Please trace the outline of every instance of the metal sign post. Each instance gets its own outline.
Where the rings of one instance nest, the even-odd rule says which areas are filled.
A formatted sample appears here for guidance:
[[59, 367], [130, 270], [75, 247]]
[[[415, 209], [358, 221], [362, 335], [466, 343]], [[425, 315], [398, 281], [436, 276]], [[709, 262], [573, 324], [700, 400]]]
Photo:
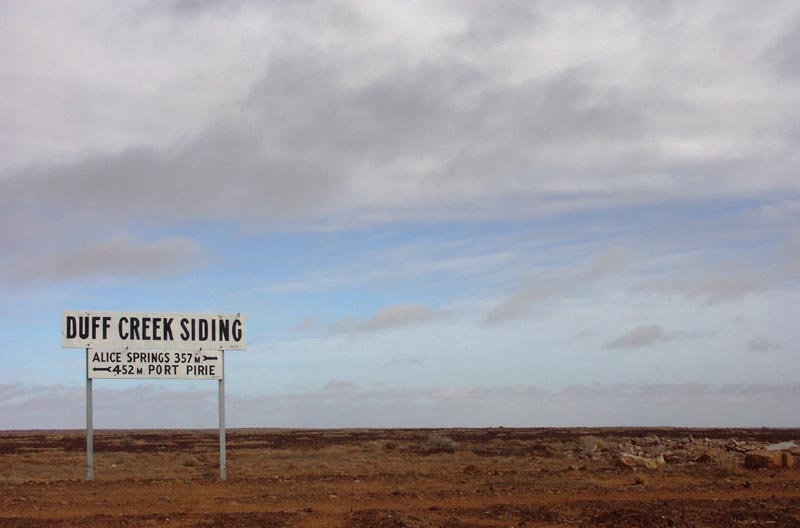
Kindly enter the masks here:
[[89, 358], [90, 350], [88, 347], [86, 350], [86, 429], [87, 455], [87, 481], [93, 481], [93, 419], [92, 398], [93, 394], [92, 379], [89, 374]]
[[[225, 392], [224, 377], [221, 377], [218, 382], [219, 419], [219, 434], [220, 466], [220, 480], [226, 480], [226, 443], [225, 420]], [[224, 351], [220, 351], [220, 355], [222, 356], [223, 371], [224, 373]]]

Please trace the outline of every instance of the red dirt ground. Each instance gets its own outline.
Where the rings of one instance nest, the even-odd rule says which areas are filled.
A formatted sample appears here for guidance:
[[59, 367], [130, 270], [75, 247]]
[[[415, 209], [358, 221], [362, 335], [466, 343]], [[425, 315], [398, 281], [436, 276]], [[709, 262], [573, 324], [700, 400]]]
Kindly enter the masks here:
[[[83, 432], [37, 431], [0, 432], [0, 528], [142, 526], [191, 527], [456, 527], [800, 527], [800, 468], [752, 469], [743, 467], [745, 452], [776, 442], [800, 439], [800, 430], [663, 429], [521, 429], [494, 428], [430, 430], [228, 430], [228, 481], [218, 481], [218, 445], [215, 431], [98, 431], [95, 437], [95, 482], [85, 482], [85, 437]], [[664, 461], [656, 469], [634, 468], [619, 464], [623, 453]]]

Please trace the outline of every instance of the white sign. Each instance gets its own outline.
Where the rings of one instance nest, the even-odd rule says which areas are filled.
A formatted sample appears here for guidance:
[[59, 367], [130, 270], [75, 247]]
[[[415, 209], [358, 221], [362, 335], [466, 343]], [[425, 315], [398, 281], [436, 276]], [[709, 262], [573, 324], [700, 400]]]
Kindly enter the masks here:
[[132, 350], [182, 350], [205, 351], [238, 350], [246, 349], [245, 317], [240, 314], [226, 315], [171, 313], [157, 313], [66, 311], [62, 315], [62, 347], [75, 348], [95, 348], [107, 351]]
[[211, 350], [207, 351], [163, 351], [143, 350], [105, 351], [96, 348], [88, 350], [87, 377], [94, 379], [223, 379], [223, 352]]

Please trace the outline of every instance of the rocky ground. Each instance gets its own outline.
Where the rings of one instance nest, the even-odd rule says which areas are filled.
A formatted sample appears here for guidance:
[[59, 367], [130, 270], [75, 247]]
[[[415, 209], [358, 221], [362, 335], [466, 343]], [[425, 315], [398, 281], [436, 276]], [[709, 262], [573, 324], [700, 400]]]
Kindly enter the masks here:
[[100, 431], [96, 433], [95, 482], [85, 482], [85, 438], [82, 432], [0, 432], [0, 524], [1, 528], [135, 526], [266, 527], [567, 527], [800, 527], [800, 469], [793, 464], [800, 455], [800, 430], [755, 429], [490, 429], [398, 430], [228, 430], [228, 481], [218, 481], [218, 449], [216, 431]]

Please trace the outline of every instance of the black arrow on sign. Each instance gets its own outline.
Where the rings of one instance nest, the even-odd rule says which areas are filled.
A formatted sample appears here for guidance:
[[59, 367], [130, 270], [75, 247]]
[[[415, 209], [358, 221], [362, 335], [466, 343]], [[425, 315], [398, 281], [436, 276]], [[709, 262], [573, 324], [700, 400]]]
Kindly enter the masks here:
[[216, 360], [219, 358], [216, 356], [203, 356], [203, 360], [205, 361], [210, 360]]
[[93, 371], [104, 371], [111, 372], [111, 367], [93, 367]]

